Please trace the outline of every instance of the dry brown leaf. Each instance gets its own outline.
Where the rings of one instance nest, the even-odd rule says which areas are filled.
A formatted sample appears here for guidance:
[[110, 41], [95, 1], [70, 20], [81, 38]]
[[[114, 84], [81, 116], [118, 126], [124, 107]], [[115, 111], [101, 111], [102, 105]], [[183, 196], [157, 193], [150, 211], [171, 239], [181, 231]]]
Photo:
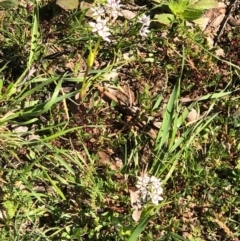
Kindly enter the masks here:
[[103, 75], [103, 80], [110, 81], [114, 81], [118, 78], [119, 74], [116, 69], [112, 69], [111, 72], [107, 73]]
[[233, 241], [238, 241], [239, 239], [238, 240], [235, 236], [234, 238], [234, 233], [230, 230], [226, 224], [226, 223], [221, 221], [219, 215], [215, 215], [215, 218], [212, 220], [215, 222], [221, 227], [219, 228], [222, 228], [227, 235], [232, 238]]
[[90, 2], [85, 1], [81, 1], [80, 4], [80, 8], [82, 11], [86, 11], [85, 15], [88, 17], [92, 17], [91, 18], [93, 17], [93, 12], [91, 8], [93, 8], [94, 4]]
[[128, 20], [130, 20], [136, 17], [137, 13], [135, 12], [133, 12], [129, 10], [121, 10], [121, 12], [124, 18]]
[[15, 184], [15, 186], [21, 190], [25, 189], [25, 185], [21, 182], [23, 181], [16, 181]]
[[213, 48], [214, 42], [213, 38], [209, 37], [205, 38], [207, 39], [207, 42], [210, 49]]
[[140, 201], [140, 199], [138, 193], [134, 192], [136, 191], [129, 190], [130, 195], [131, 205], [134, 209], [138, 208], [137, 205], [137, 203], [141, 202]]
[[180, 99], [182, 103], [186, 103], [191, 102], [196, 100], [194, 99], [192, 99], [188, 97], [183, 97]]
[[211, 26], [215, 28], [218, 28], [222, 22], [225, 16], [225, 14], [221, 14], [219, 15], [211, 22]]
[[1, 182], [5, 184], [7, 184], [7, 183], [4, 179], [0, 177], [0, 182]]
[[[99, 163], [101, 165], [107, 166], [111, 169], [109, 170], [115, 171], [119, 171], [119, 170], [121, 166], [121, 164], [119, 164], [119, 160], [117, 160], [117, 163], [115, 163], [111, 160], [111, 156], [105, 152], [103, 151], [99, 151], [98, 154], [100, 158]], [[122, 176], [122, 174], [118, 172], [118, 173], [115, 174], [117, 178], [121, 178]]]
[[225, 55], [224, 50], [221, 48], [220, 48], [216, 50], [215, 51], [216, 56], [220, 56], [224, 57]]
[[139, 195], [135, 191], [129, 190], [130, 195], [131, 205], [133, 209], [132, 217], [135, 222], [139, 221], [142, 211], [142, 205], [139, 203], [141, 203]]
[[198, 25], [203, 32], [206, 28], [208, 24], [210, 19], [208, 17], [204, 17], [204, 16], [196, 20], [194, 20], [194, 23]]
[[199, 116], [198, 112], [193, 108], [189, 113], [187, 117], [188, 122], [191, 122], [197, 120]]
[[116, 164], [115, 166], [111, 161], [111, 159], [110, 155], [109, 155], [106, 153], [102, 151], [99, 151], [98, 154], [100, 158], [100, 164], [104, 165], [109, 166], [110, 169], [113, 170], [117, 170]]
[[142, 210], [139, 210], [135, 209], [132, 214], [132, 217], [135, 222], [139, 221], [139, 220], [141, 216]]
[[7, 218], [7, 212], [4, 210], [0, 210], [0, 220], [1, 220], [5, 221]]
[[69, 1], [63, 0], [56, 0], [56, 4], [58, 5], [65, 10], [73, 10], [78, 8], [78, 4], [79, 4], [78, 0], [67, 0]]
[[11, 126], [14, 128], [13, 131], [14, 132], [20, 134], [22, 134], [28, 131], [28, 127], [24, 126]]
[[65, 64], [65, 67], [71, 70], [72, 72], [74, 69], [74, 64], [71, 60]]
[[40, 138], [40, 136], [39, 135], [31, 134], [32, 135], [28, 135], [27, 140], [30, 141], [39, 140]]

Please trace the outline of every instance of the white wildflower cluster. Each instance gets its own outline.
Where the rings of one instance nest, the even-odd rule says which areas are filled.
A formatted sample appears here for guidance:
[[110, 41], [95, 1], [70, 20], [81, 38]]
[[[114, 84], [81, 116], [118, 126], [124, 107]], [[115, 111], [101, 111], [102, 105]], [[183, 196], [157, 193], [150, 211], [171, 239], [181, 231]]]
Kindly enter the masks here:
[[110, 42], [110, 39], [108, 37], [111, 35], [110, 30], [107, 26], [106, 24], [108, 20], [109, 19], [103, 19], [100, 17], [98, 17], [96, 21], [97, 22], [90, 22], [89, 25], [93, 28], [92, 31], [93, 32], [97, 32], [99, 36], [103, 38], [105, 41]]
[[143, 37], [147, 37], [148, 33], [150, 32], [149, 29], [150, 24], [151, 20], [150, 22], [150, 17], [144, 14], [138, 18], [138, 22], [142, 24], [142, 26], [140, 30], [140, 35]]
[[120, 4], [120, 0], [107, 0], [107, 4], [105, 5], [106, 11], [106, 12], [109, 16], [115, 20], [119, 17], [117, 16], [122, 16], [121, 9], [122, 6], [124, 6]]
[[161, 195], [162, 195], [163, 191], [160, 180], [157, 177], [153, 176], [150, 177], [146, 174], [141, 177], [137, 177], [138, 179], [136, 186], [138, 189], [138, 191], [137, 192], [141, 199], [143, 203], [145, 203], [150, 199], [151, 199], [153, 204], [158, 205], [159, 201], [162, 201], [163, 199]]
[[[109, 36], [111, 35], [110, 30], [107, 24], [113, 23], [119, 16], [123, 16], [121, 12], [121, 7], [124, 5], [120, 4], [120, 0], [107, 0], [106, 4], [103, 6], [99, 4], [95, 5], [97, 6], [93, 8], [91, 8], [92, 12], [92, 16], [96, 18], [96, 22], [91, 22], [89, 23], [92, 28], [92, 31], [95, 32], [105, 40], [105, 41], [110, 42]], [[149, 32], [150, 18], [150, 17], [143, 14], [142, 16], [138, 18], [138, 22], [142, 24], [142, 26], [140, 30], [140, 35], [144, 37], [146, 37]]]
[[99, 3], [96, 7], [97, 8], [91, 8], [91, 9], [93, 13], [93, 17], [97, 17], [96, 22], [91, 22], [89, 23], [90, 25], [93, 29], [92, 30], [93, 32], [97, 32], [99, 36], [101, 36], [105, 41], [110, 42], [109, 36], [111, 35], [109, 27], [106, 25], [111, 21], [109, 20], [114, 21], [116, 20], [118, 16], [122, 16], [121, 11], [120, 13], [121, 7], [120, 0], [107, 0], [107, 2], [105, 6], [101, 6]]

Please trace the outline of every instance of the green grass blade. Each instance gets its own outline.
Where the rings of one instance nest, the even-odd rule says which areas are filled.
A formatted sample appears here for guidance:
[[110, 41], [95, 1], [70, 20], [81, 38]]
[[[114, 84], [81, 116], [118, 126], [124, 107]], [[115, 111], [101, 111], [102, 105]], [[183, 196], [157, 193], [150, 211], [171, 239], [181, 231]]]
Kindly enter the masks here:
[[58, 186], [56, 185], [57, 181], [54, 181], [48, 174], [45, 170], [46, 169], [42, 169], [42, 170], [44, 173], [44, 174], [55, 190], [58, 195], [64, 200], [66, 200], [66, 197], [65, 196]]
[[151, 218], [152, 216], [148, 214], [143, 217], [145, 218], [142, 218], [137, 226], [134, 230], [132, 234], [128, 240], [129, 241], [137, 241], [139, 236], [144, 229]]
[[28, 63], [28, 68], [31, 66], [34, 60], [35, 50], [36, 52], [37, 47], [37, 43], [39, 36], [38, 26], [39, 18], [39, 11], [37, 3], [37, 0], [35, 3], [36, 5], [34, 10], [33, 19], [32, 29], [31, 42], [30, 53]]
[[173, 109], [174, 111], [174, 103], [177, 98], [179, 87], [177, 83], [175, 86], [168, 102], [166, 110], [165, 110], [162, 124], [157, 136], [155, 143], [156, 143], [155, 149], [156, 151], [160, 150], [169, 137], [169, 131], [172, 121], [173, 116], [174, 114]]

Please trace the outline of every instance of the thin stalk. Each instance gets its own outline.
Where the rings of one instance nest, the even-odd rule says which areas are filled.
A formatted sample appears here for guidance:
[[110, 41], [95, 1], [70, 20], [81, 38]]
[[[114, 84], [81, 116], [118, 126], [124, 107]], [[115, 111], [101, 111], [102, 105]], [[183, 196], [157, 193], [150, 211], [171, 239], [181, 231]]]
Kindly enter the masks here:
[[96, 42], [93, 52], [91, 47], [90, 45], [89, 55], [87, 61], [87, 66], [86, 71], [85, 71], [83, 80], [82, 87], [80, 91], [80, 95], [81, 99], [83, 98], [86, 92], [87, 85], [88, 85], [87, 81], [87, 77], [89, 73], [90, 68], [92, 67], [96, 56], [98, 52], [99, 47], [101, 39], [102, 38], [98, 38], [97, 43]]

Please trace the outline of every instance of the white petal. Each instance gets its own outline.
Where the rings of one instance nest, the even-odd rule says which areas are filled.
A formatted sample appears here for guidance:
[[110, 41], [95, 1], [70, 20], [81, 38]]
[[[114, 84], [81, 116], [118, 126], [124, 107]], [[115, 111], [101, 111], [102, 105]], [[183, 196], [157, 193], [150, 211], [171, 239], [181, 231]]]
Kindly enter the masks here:
[[154, 194], [151, 196], [152, 202], [153, 204], [158, 205], [159, 201], [163, 200], [164, 199], [160, 196], [156, 194]]
[[151, 21], [150, 22], [150, 17], [145, 15], [144, 13], [143, 15], [138, 18], [138, 22], [143, 24], [143, 25], [148, 27], [149, 26]]
[[95, 28], [96, 24], [97, 23], [91, 22], [90, 21], [89, 25], [94, 28]]
[[147, 37], [147, 34], [150, 32], [147, 27], [142, 27], [140, 30], [140, 35], [144, 37]]
[[111, 41], [109, 38], [105, 37], [103, 39], [108, 42], [112, 42]]

